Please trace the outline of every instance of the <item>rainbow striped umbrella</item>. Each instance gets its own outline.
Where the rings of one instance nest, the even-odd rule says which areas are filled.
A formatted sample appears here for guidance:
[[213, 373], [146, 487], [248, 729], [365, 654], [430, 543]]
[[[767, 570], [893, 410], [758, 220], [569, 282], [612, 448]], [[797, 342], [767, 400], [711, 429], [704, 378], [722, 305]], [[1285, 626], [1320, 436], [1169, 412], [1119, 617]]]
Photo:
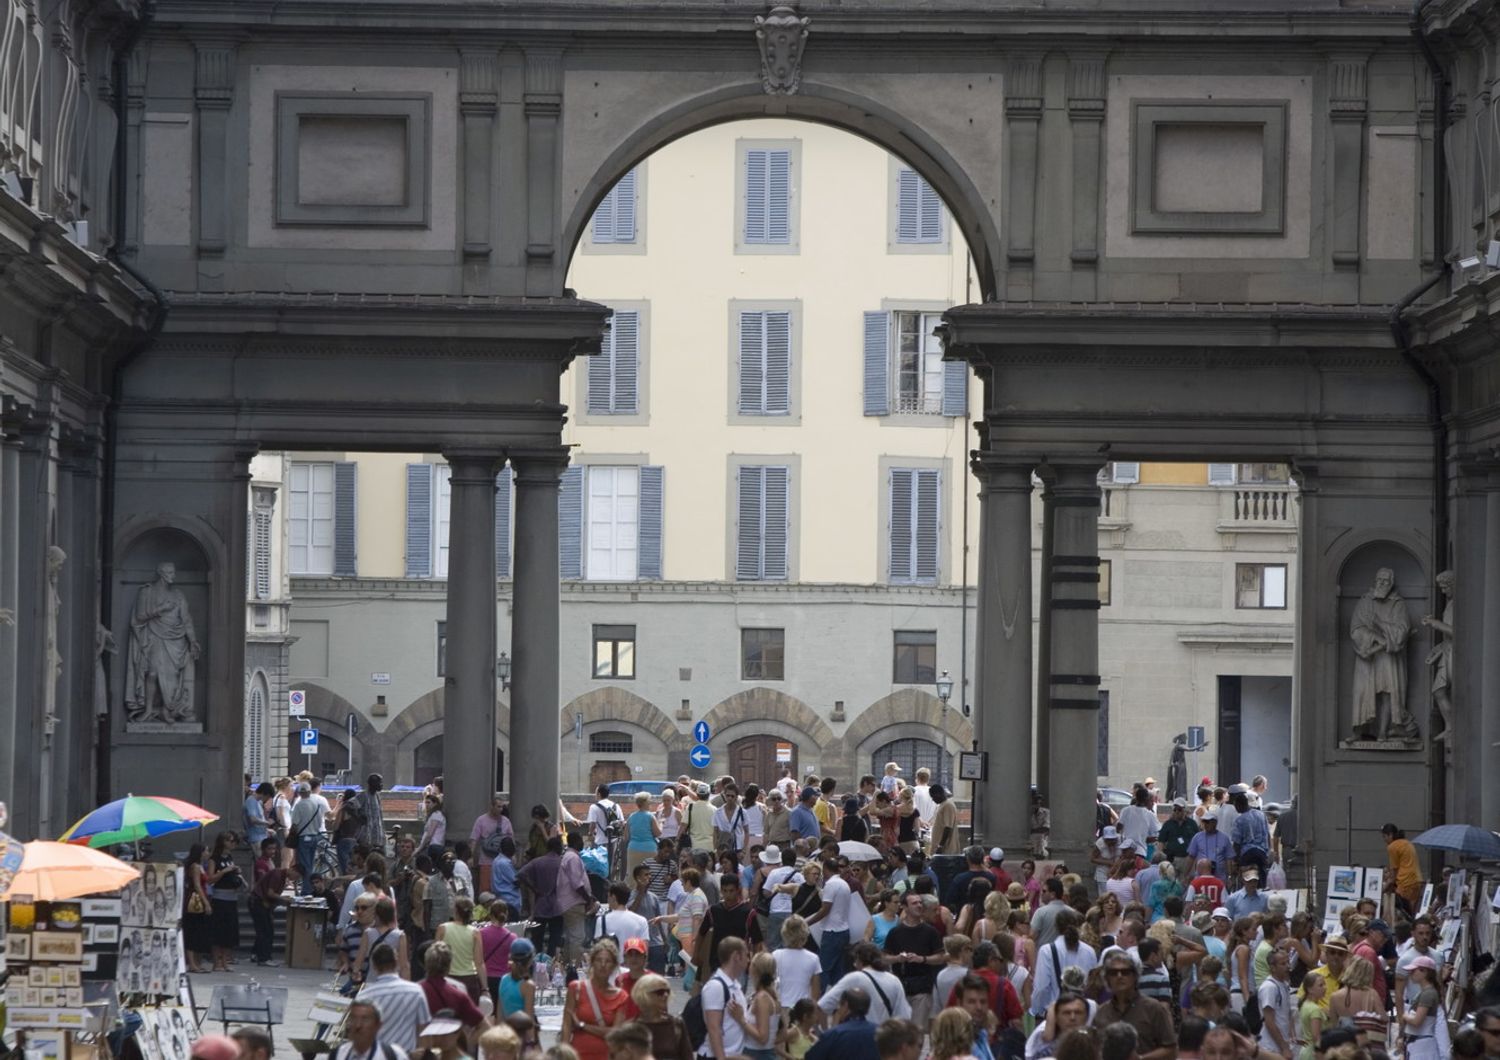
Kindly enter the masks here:
[[128, 843], [168, 833], [197, 827], [218, 820], [217, 815], [194, 805], [174, 798], [158, 796], [127, 796], [91, 811], [60, 837], [61, 842], [99, 848]]

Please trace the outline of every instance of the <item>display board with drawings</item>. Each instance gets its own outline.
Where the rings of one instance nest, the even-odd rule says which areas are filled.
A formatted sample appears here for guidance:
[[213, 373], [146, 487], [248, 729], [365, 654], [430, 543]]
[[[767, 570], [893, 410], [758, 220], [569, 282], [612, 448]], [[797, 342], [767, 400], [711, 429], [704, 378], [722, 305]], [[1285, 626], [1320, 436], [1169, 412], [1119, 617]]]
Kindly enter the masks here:
[[176, 996], [185, 964], [180, 929], [183, 871], [179, 864], [140, 864], [141, 876], [120, 892], [122, 915], [115, 979], [120, 995]]
[[138, 1011], [143, 1023], [136, 1035], [136, 1040], [146, 1060], [187, 1060], [191, 1053], [192, 1044], [199, 1036], [199, 1031], [191, 1012], [181, 1006], [163, 1006], [159, 1008], [144, 1008]]
[[1323, 910], [1323, 930], [1325, 934], [1342, 934], [1343, 930], [1340, 915], [1346, 907], [1353, 906], [1363, 899], [1368, 898], [1375, 900], [1378, 910], [1383, 884], [1383, 869], [1354, 866], [1331, 866], [1329, 870]]
[[181, 922], [183, 869], [175, 863], [140, 864], [141, 876], [119, 892], [122, 909], [121, 922], [128, 927], [177, 928]]

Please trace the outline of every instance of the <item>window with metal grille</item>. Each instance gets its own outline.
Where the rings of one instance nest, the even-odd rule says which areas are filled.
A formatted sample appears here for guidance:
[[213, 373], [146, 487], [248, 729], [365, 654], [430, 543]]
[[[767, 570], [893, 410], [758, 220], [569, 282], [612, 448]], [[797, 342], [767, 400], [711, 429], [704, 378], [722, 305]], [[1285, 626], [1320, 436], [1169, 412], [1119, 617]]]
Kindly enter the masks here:
[[870, 758], [870, 771], [877, 776], [882, 776], [886, 763], [895, 761], [902, 770], [901, 776], [911, 783], [915, 783], [915, 772], [922, 767], [930, 770], [933, 781], [940, 781], [951, 775], [952, 755], [944, 753], [938, 743], [923, 738], [904, 738], [891, 741], [875, 749]]
[[785, 630], [778, 628], [746, 628], [741, 630], [742, 679], [755, 681], [762, 680], [785, 680]]
[[936, 679], [937, 632], [931, 631], [895, 630], [894, 635], [894, 668], [893, 683], [931, 685]]
[[621, 679], [633, 679], [636, 674], [635, 650], [636, 646], [636, 627], [632, 625], [594, 625], [593, 630], [593, 677], [598, 678]]
[[595, 754], [633, 754], [633, 738], [630, 734], [622, 732], [607, 731], [589, 734], [589, 752]]
[[944, 381], [943, 345], [934, 332], [941, 320], [941, 314], [910, 311], [895, 311], [891, 315], [895, 331], [893, 377], [895, 381], [895, 403], [897, 412], [922, 413], [937, 415], [943, 413]]
[[1287, 605], [1287, 564], [1250, 564], [1236, 564], [1236, 609], [1285, 609]]

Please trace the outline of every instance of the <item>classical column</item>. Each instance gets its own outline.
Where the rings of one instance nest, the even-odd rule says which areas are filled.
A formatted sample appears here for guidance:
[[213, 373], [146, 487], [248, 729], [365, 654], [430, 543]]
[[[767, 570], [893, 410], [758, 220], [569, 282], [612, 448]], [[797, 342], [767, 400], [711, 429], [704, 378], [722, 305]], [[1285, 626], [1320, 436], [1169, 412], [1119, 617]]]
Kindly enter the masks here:
[[1051, 492], [1053, 550], [1045, 576], [1052, 611], [1048, 701], [1052, 855], [1074, 864], [1085, 864], [1094, 829], [1097, 776], [1099, 661], [1098, 649], [1099, 569], [1097, 521], [1101, 507], [1097, 477], [1101, 464], [1054, 464]]
[[516, 821], [524, 821], [532, 806], [540, 804], [554, 809], [559, 795], [560, 746], [559, 657], [560, 574], [558, 504], [559, 477], [569, 462], [566, 448], [510, 452], [514, 482], [515, 532], [514, 536], [511, 707], [509, 791]]
[[1050, 593], [1046, 591], [1046, 573], [1050, 570], [1053, 551], [1053, 473], [1051, 467], [1038, 467], [1035, 472], [1042, 483], [1041, 502], [1040, 569], [1045, 584], [1038, 600], [1037, 645], [1035, 668], [1035, 700], [1041, 721], [1035, 727], [1034, 774], [1039, 791], [1044, 801], [1050, 805], [1051, 782], [1049, 693], [1050, 687], [1050, 654], [1052, 619]]
[[[1496, 639], [1500, 634], [1500, 471], [1491, 474], [1487, 496], [1484, 534], [1483, 621], [1484, 648], [1476, 661], [1481, 665], [1481, 699], [1477, 713], [1479, 746], [1480, 810], [1479, 823], [1500, 821], [1500, 770], [1493, 767], [1500, 753], [1500, 651], [1495, 650]], [[1473, 662], [1455, 657], [1454, 666], [1473, 665]], [[1455, 705], [1455, 714], [1466, 707], [1472, 712], [1472, 705], [1461, 704]], [[1457, 591], [1465, 591], [1462, 580]]]
[[[1336, 601], [1318, 592], [1320, 545], [1320, 487], [1316, 466], [1304, 462], [1293, 467], [1292, 475], [1297, 487], [1298, 518], [1296, 611], [1294, 631], [1292, 760], [1296, 767], [1293, 777], [1293, 792], [1299, 807], [1319, 807], [1318, 786], [1320, 767], [1320, 731], [1328, 729], [1324, 705], [1330, 698], [1336, 699], [1335, 682], [1324, 677], [1320, 660], [1327, 640], [1320, 636], [1320, 611], [1331, 610], [1334, 616], [1324, 637], [1331, 636], [1337, 624]], [[1327, 847], [1333, 823], [1324, 821], [1319, 813], [1299, 814], [1299, 841], [1303, 851]]]
[[15, 805], [15, 760], [19, 751], [17, 744], [19, 586], [20, 508], [20, 467], [19, 438], [0, 422], [0, 798], [9, 808]]
[[989, 780], [978, 787], [976, 832], [986, 841], [1017, 851], [1025, 849], [1029, 834], [1029, 786], [1031, 778], [1032, 685], [1031, 560], [1030, 518], [1032, 486], [1032, 461], [1008, 462], [993, 453], [975, 453], [972, 464], [981, 484], [978, 605], [977, 610], [977, 700], [974, 721], [980, 749], [989, 753]]
[[494, 791], [497, 613], [495, 538], [495, 478], [502, 459], [495, 453], [445, 452], [451, 471], [451, 491], [446, 625], [447, 639], [444, 701], [444, 739], [443, 768], [446, 817], [465, 836], [470, 823], [485, 809]]

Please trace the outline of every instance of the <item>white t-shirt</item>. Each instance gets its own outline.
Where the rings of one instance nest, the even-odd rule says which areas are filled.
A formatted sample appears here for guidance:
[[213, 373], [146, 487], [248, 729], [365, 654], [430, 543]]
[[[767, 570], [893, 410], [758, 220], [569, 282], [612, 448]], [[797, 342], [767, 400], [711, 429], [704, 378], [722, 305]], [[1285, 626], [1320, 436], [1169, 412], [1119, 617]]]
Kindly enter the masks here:
[[600, 934], [614, 936], [621, 944], [636, 937], [650, 942], [650, 925], [645, 917], [627, 909], [600, 911], [596, 935]]
[[[716, 971], [709, 981], [703, 985], [701, 992], [702, 1005], [705, 1015], [711, 1011], [723, 1012], [726, 1007], [726, 1001], [736, 1002], [743, 1008], [747, 1007], [747, 1002], [743, 991], [738, 983], [733, 981], [721, 971]], [[743, 1054], [745, 1046], [745, 1035], [739, 1022], [725, 1015], [722, 1021], [722, 1044], [725, 1057]], [[699, 1051], [699, 1056], [713, 1056], [711, 1039], [706, 1037]]]
[[[800, 872], [794, 867], [781, 866], [771, 871], [767, 876], [762, 890], [769, 890], [788, 883], [796, 883], [800, 886], [804, 881]], [[769, 911], [773, 914], [791, 914], [793, 893], [776, 893], [772, 896]]]
[[1139, 853], [1144, 854], [1149, 840], [1159, 834], [1160, 824], [1155, 813], [1144, 807], [1129, 804], [1120, 811], [1118, 829], [1120, 833], [1122, 844], [1127, 843]]
[[744, 809], [744, 827], [750, 836], [763, 838], [765, 833], [765, 814], [762, 806], [757, 804]]
[[850, 971], [830, 989], [825, 983], [825, 990], [818, 1002], [819, 1009], [830, 1015], [836, 1011], [842, 994], [853, 986], [865, 991], [870, 999], [870, 1008], [867, 1018], [877, 1026], [889, 1018], [910, 1019], [912, 1014], [909, 1000], [900, 979], [892, 973], [867, 969]]
[[850, 913], [851, 891], [847, 882], [835, 874], [825, 882], [821, 891], [821, 900], [831, 905], [829, 913], [820, 923], [824, 932], [837, 932], [850, 930]]
[[930, 825], [937, 806], [931, 797], [929, 785], [920, 784], [913, 787], [913, 801], [918, 813], [920, 822], [924, 825]]
[[822, 972], [819, 956], [803, 948], [793, 948], [784, 946], [773, 953], [778, 979], [777, 987], [780, 1003], [787, 1010], [798, 1000], [811, 997], [811, 979]]
[[745, 846], [745, 829], [747, 813], [742, 810], [738, 803], [730, 807], [720, 807], [713, 813], [712, 826], [715, 830], [734, 835], [733, 841], [737, 849]]
[[591, 804], [587, 814], [587, 820], [592, 825], [593, 845], [606, 845], [608, 836], [608, 826], [612, 817], [622, 816], [617, 804], [607, 799], [597, 800]]
[[[1257, 992], [1258, 1005], [1263, 1010], [1272, 1009], [1279, 1029], [1287, 1043], [1295, 1043], [1297, 1036], [1296, 1015], [1292, 999], [1292, 991], [1290, 985], [1268, 976], [1261, 984]], [[1275, 1053], [1279, 1048], [1270, 1032], [1270, 1025], [1268, 1021], [1263, 1024], [1259, 1037], [1261, 1047]]]
[[454, 879], [456, 892], [472, 899], [476, 896], [472, 872], [466, 862], [456, 859], [454, 866]]

